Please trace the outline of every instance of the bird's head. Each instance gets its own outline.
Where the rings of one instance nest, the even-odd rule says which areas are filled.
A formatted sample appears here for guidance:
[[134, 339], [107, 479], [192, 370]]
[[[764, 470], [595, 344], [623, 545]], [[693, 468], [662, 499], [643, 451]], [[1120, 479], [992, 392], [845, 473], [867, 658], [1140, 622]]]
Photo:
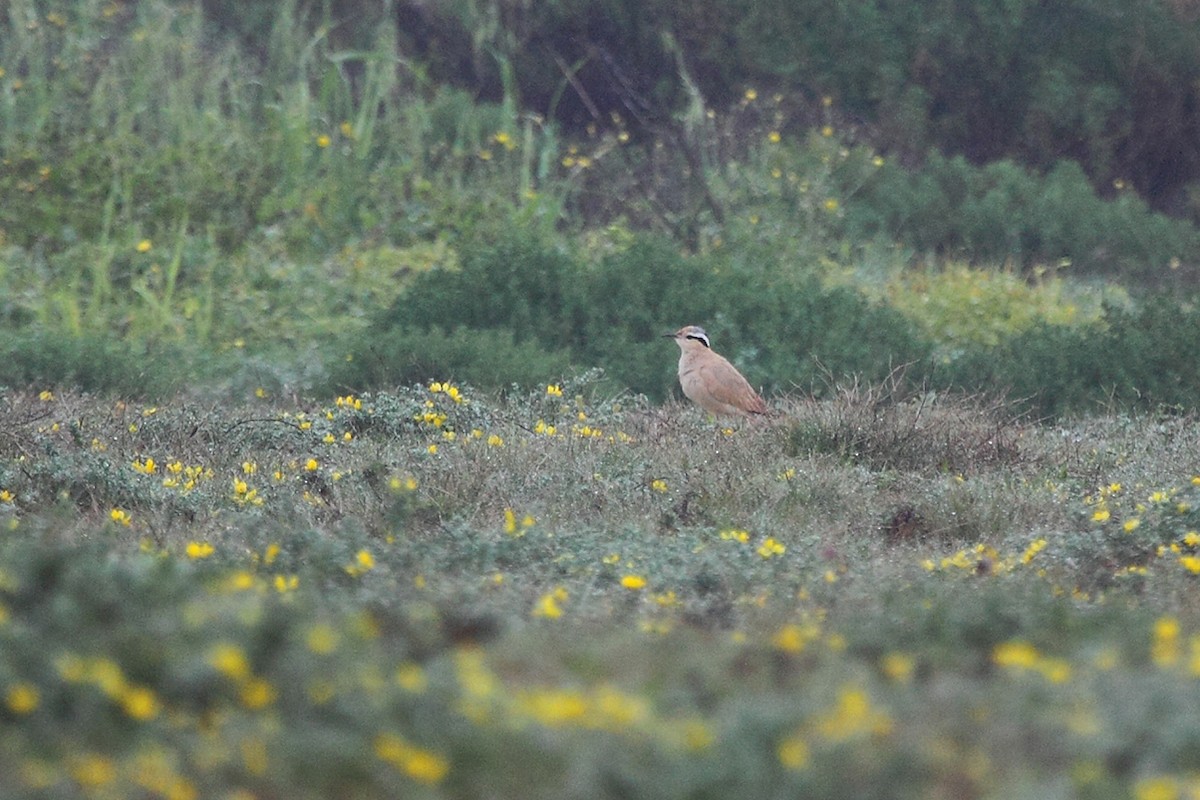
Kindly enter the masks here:
[[700, 326], [690, 325], [671, 333], [662, 334], [665, 338], [673, 338], [683, 351], [700, 347], [710, 350], [711, 346], [707, 332]]

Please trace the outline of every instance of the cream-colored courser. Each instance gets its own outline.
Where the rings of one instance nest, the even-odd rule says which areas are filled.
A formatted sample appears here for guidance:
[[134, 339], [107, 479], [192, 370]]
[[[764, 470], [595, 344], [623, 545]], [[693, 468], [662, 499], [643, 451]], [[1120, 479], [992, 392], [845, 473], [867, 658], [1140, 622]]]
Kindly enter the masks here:
[[704, 329], [698, 326], [686, 326], [673, 333], [663, 334], [668, 338], [673, 338], [681, 350], [678, 372], [680, 383], [684, 393], [689, 399], [713, 414], [748, 417], [767, 413], [767, 408], [763, 400], [733, 365], [711, 349], [709, 338]]

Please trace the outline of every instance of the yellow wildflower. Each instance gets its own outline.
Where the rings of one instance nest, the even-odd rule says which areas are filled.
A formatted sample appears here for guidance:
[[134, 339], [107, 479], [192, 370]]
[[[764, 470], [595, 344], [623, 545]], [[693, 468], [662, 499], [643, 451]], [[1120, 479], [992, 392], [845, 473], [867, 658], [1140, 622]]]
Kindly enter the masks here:
[[314, 653], [321, 655], [328, 655], [336, 650], [339, 640], [338, 633], [332, 626], [322, 623], [311, 626], [306, 635], [306, 646]]
[[117, 777], [117, 768], [109, 758], [100, 755], [88, 754], [73, 758], [70, 767], [71, 777], [80, 784], [86, 787], [101, 787], [112, 783]]
[[540, 597], [535, 605], [532, 613], [534, 617], [556, 619], [562, 616], [563, 611], [559, 603], [567, 598], [567, 592], [561, 587], [553, 591], [545, 594]]
[[241, 685], [240, 698], [245, 707], [252, 710], [261, 709], [273, 703], [276, 698], [276, 691], [273, 685], [265, 679], [259, 678], [250, 678]]
[[802, 626], [795, 624], [786, 624], [777, 631], [772, 638], [772, 645], [783, 652], [798, 653], [802, 651], [806, 645], [818, 632], [810, 626]]
[[243, 650], [237, 645], [230, 643], [219, 643], [211, 650], [208, 661], [210, 665], [218, 672], [231, 679], [239, 681], [247, 679], [250, 675], [250, 664]]
[[818, 716], [815, 722], [816, 729], [822, 736], [831, 741], [837, 742], [864, 735], [884, 735], [891, 731], [893, 722], [889, 715], [871, 705], [869, 696], [864, 690], [852, 685], [845, 685], [839, 691], [837, 701], [833, 708]]
[[786, 552], [786, 546], [776, 540], [772, 537], [767, 537], [760, 546], [757, 551], [762, 558], [767, 559], [777, 555], [781, 555]]
[[418, 664], [407, 662], [400, 665], [397, 669], [395, 677], [397, 684], [404, 690], [414, 694], [423, 692], [429, 683], [424, 671]]
[[1162, 668], [1173, 666], [1179, 660], [1180, 654], [1179, 638], [1180, 628], [1178, 621], [1170, 616], [1163, 616], [1155, 621], [1152, 632], [1151, 657], [1155, 664]]
[[124, 711], [130, 718], [140, 721], [145, 721], [155, 718], [159, 712], [159, 703], [154, 691], [146, 687], [130, 686], [119, 697], [119, 701]]
[[1030, 563], [1035, 556], [1043, 549], [1047, 546], [1047, 539], [1040, 538], [1033, 541], [1025, 550], [1021, 557], [1021, 563], [1026, 564]]
[[777, 747], [777, 756], [781, 764], [785, 767], [792, 770], [800, 770], [807, 766], [810, 756], [809, 747], [802, 737], [798, 733], [787, 737], [781, 741]]
[[883, 657], [880, 665], [883, 672], [888, 678], [897, 683], [907, 683], [912, 677], [915, 667], [915, 660], [911, 655], [900, 652], [890, 652]]
[[1036, 665], [1040, 656], [1039, 652], [1031, 643], [1020, 640], [1013, 640], [996, 645], [993, 649], [992, 661], [999, 666], [1031, 669]]
[[449, 770], [449, 762], [442, 756], [432, 751], [411, 744], [397, 734], [383, 733], [375, 738], [374, 749], [377, 757], [393, 766], [417, 782], [428, 784], [435, 784], [441, 781]]
[[40, 693], [34, 685], [26, 682], [22, 682], [12, 685], [5, 694], [5, 705], [12, 713], [23, 716], [29, 714], [38, 707], [40, 700]]
[[188, 558], [193, 560], [206, 558], [212, 555], [214, 551], [214, 547], [209, 543], [192, 541], [187, 544], [185, 552]]
[[1133, 800], [1178, 800], [1181, 796], [1179, 788], [1174, 780], [1168, 777], [1153, 777], [1139, 780], [1133, 787]]
[[621, 585], [626, 588], [632, 590], [639, 590], [643, 588], [648, 584], [644, 577], [637, 575], [629, 574], [621, 577]]

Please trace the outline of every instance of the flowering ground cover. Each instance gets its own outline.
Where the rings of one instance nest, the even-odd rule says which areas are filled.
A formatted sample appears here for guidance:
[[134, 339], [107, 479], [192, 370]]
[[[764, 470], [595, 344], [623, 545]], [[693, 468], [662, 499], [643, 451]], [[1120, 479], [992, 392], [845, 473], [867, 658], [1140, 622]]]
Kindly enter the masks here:
[[727, 797], [731, 796], [1184, 798], [1200, 794], [1200, 619], [1196, 603], [1200, 566], [1200, 425], [1190, 417], [1096, 417], [1054, 426], [1029, 424], [982, 400], [844, 387], [828, 399], [782, 398], [768, 423], [727, 427], [692, 408], [597, 396], [586, 382], [498, 398], [444, 382], [309, 406], [268, 396], [223, 408], [181, 399], [155, 407], [55, 392], [4, 395], [0, 413], [0, 795], [26, 797]]

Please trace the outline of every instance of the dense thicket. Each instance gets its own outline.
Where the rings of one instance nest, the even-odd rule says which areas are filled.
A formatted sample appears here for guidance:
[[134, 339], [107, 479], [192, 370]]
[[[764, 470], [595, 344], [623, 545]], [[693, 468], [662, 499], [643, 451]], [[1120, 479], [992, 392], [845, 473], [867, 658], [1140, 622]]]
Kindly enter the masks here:
[[[860, 122], [873, 142], [913, 163], [933, 148], [980, 163], [1007, 158], [1044, 170], [1065, 158], [1080, 163], [1098, 188], [1110, 192], [1115, 180], [1134, 186], [1158, 209], [1200, 217], [1200, 6], [1181, 0], [1014, 0], [910, 2], [903, 0], [767, 0], [747, 4], [716, 0], [553, 0], [535, 3], [404, 0], [341, 0], [330, 7], [348, 41], [378, 25], [396, 25], [404, 52], [427, 66], [429, 79], [469, 87], [485, 100], [515, 99], [527, 110], [580, 126], [619, 115], [652, 133], [667, 124], [694, 88], [716, 106], [731, 104], [750, 85], [778, 91], [799, 107], [815, 107], [818, 97], [829, 96]], [[257, 6], [207, 0], [211, 16], [253, 42], [268, 29]]]

